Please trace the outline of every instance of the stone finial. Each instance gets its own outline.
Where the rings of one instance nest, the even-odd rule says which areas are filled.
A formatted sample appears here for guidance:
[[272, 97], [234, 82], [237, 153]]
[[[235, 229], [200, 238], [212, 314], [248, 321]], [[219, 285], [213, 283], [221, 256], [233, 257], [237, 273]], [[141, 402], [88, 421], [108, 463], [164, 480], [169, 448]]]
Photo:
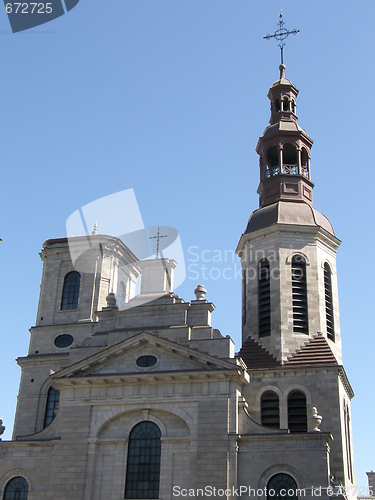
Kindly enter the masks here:
[[92, 235], [96, 235], [98, 234], [97, 229], [97, 220], [94, 225], [94, 228], [92, 232]]
[[194, 293], [196, 297], [196, 300], [204, 300], [204, 298], [207, 292], [204, 286], [203, 285], [199, 285], [195, 288]]
[[107, 297], [106, 296], [107, 306], [109, 308], [115, 308], [117, 307], [116, 302], [116, 298], [115, 293], [111, 292], [113, 293], [109, 293]]
[[279, 68], [280, 72], [280, 80], [283, 79], [285, 79], [285, 72], [286, 66], [284, 64], [280, 64]]
[[[6, 428], [3, 424], [3, 421], [0, 417], [0, 437], [3, 434]], [[1, 442], [1, 437], [0, 440]]]
[[318, 415], [318, 411], [316, 407], [312, 407], [312, 415], [308, 418], [309, 424], [309, 432], [320, 432], [320, 429], [318, 428], [322, 421], [322, 416]]

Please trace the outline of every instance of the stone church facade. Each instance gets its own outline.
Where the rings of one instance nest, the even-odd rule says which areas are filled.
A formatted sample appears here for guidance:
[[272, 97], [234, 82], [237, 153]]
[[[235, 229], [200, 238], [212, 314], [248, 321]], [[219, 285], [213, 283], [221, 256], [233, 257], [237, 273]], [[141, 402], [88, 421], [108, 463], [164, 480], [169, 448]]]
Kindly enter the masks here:
[[[280, 65], [280, 78], [270, 87], [271, 119], [256, 147], [260, 159], [259, 208], [252, 213], [237, 248], [243, 271], [242, 296], [242, 347], [237, 355], [231, 338], [210, 327], [214, 305], [205, 299], [204, 286], [195, 288], [196, 300], [186, 302], [172, 291], [175, 262], [164, 258], [140, 262], [119, 238], [98, 234], [82, 237], [46, 240], [42, 251], [43, 271], [37, 317], [31, 336], [28, 355], [17, 360], [22, 372], [12, 441], [0, 441], [0, 499], [69, 500], [169, 499], [183, 497], [295, 499], [307, 496], [342, 496], [342, 487], [355, 485], [349, 404], [353, 393], [342, 364], [335, 252], [340, 244], [328, 219], [313, 207], [310, 157], [311, 139], [297, 122], [296, 107], [297, 88], [285, 77], [285, 65]], [[134, 297], [136, 279], [141, 275], [141, 294]], [[79, 257], [73, 266], [71, 258], [72, 246]]]

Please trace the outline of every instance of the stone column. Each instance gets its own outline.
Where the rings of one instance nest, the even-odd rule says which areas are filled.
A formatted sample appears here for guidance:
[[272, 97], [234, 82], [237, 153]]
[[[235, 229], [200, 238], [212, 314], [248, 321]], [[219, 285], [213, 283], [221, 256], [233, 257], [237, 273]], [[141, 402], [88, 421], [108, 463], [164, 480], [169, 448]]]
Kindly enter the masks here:
[[279, 144], [279, 158], [280, 174], [281, 174], [283, 170], [283, 145], [281, 144]]

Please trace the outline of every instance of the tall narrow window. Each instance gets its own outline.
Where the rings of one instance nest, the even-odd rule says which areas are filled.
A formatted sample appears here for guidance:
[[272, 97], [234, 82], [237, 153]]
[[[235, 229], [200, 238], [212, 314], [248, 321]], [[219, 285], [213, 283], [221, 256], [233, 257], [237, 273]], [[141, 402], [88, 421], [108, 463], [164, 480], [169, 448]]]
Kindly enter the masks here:
[[268, 260], [265, 259], [260, 262], [258, 266], [258, 315], [259, 333], [259, 337], [263, 337], [271, 335], [271, 315], [270, 292], [270, 268]]
[[300, 333], [308, 334], [308, 318], [307, 295], [306, 265], [305, 259], [302, 257], [297, 255], [292, 258], [292, 293], [293, 315], [293, 332]]
[[161, 433], [159, 427], [151, 421], [145, 421], [136, 425], [132, 430], [129, 437], [127, 468], [126, 476], [125, 499], [159, 499], [160, 468], [161, 454]]
[[125, 286], [123, 282], [120, 282], [118, 286], [117, 295], [117, 306], [120, 308], [124, 306], [125, 302]]
[[11, 479], [6, 486], [4, 495], [3, 500], [27, 500], [28, 498], [29, 487], [26, 479], [20, 476], [18, 476]]
[[267, 391], [262, 394], [260, 403], [261, 411], [261, 424], [268, 427], [275, 428], [279, 428], [279, 399], [276, 393], [272, 391]]
[[334, 328], [333, 300], [332, 299], [332, 288], [331, 271], [328, 263], [325, 263], [324, 268], [324, 277], [325, 299], [326, 321], [327, 336], [330, 340], [335, 341]]
[[297, 485], [294, 479], [290, 475], [283, 473], [278, 473], [271, 477], [267, 485], [267, 500], [298, 500], [297, 491]]
[[288, 396], [288, 428], [291, 433], [298, 432], [307, 432], [307, 412], [306, 397], [304, 393], [300, 391], [296, 390], [291, 392]]
[[60, 396], [60, 391], [52, 387], [50, 387], [50, 388], [47, 395], [46, 408], [45, 412], [44, 427], [45, 427], [51, 423], [55, 416], [55, 409], [58, 408]]
[[247, 271], [245, 267], [242, 272], [242, 326], [245, 326], [246, 322], [246, 317], [247, 297]]
[[81, 276], [79, 272], [73, 271], [67, 274], [64, 279], [63, 291], [62, 295], [61, 306], [61, 310], [70, 310], [77, 309], [78, 305], [79, 292], [80, 288], [80, 280]]

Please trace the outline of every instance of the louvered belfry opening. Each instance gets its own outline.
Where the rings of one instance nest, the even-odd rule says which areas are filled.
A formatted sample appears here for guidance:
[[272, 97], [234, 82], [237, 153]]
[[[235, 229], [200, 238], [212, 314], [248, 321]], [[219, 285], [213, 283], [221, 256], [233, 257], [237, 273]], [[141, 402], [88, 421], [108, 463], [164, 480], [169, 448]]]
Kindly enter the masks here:
[[324, 278], [325, 298], [326, 320], [327, 336], [330, 340], [335, 341], [334, 328], [333, 300], [332, 299], [332, 288], [331, 271], [328, 263], [325, 263], [324, 268]]
[[261, 424], [268, 427], [275, 428], [280, 428], [279, 409], [279, 398], [275, 392], [271, 391], [267, 391], [262, 394], [260, 403], [261, 411]]
[[292, 258], [292, 292], [293, 314], [293, 332], [300, 333], [308, 334], [308, 318], [307, 295], [306, 265], [305, 259], [301, 256], [297, 255]]
[[263, 337], [271, 335], [271, 314], [270, 291], [270, 269], [269, 262], [266, 258], [259, 263], [258, 270], [258, 315], [259, 333], [259, 337]]
[[291, 392], [288, 396], [288, 428], [291, 433], [300, 432], [307, 432], [307, 411], [306, 398], [305, 394], [300, 391], [295, 390]]

